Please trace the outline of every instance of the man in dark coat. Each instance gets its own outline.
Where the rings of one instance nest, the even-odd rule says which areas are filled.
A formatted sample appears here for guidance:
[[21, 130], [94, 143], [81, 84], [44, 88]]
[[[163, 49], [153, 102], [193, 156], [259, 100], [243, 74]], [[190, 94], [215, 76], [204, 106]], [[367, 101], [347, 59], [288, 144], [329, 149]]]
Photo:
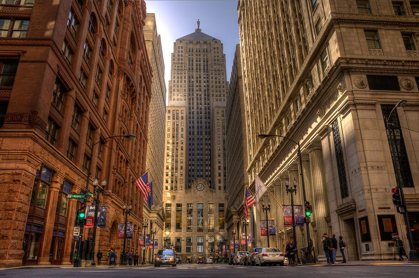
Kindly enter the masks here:
[[338, 245], [337, 240], [335, 237], [335, 234], [333, 234], [332, 239], [331, 239], [333, 247], [332, 254], [333, 262], [331, 263], [335, 264], [336, 262], [336, 253]]
[[333, 260], [332, 255], [333, 244], [330, 238], [329, 238], [327, 233], [324, 233], [324, 236], [322, 240], [323, 242], [323, 247], [327, 260], [327, 264], [333, 264]]

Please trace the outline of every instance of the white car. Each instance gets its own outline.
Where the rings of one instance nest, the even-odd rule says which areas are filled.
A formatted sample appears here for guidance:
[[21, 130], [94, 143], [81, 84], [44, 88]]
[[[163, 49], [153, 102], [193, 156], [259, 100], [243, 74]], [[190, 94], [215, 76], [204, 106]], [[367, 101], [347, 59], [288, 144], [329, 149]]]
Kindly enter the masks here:
[[208, 264], [213, 264], [213, 259], [209, 257], [207, 257], [205, 263]]
[[262, 248], [260, 252], [256, 255], [255, 262], [255, 264], [260, 266], [264, 265], [269, 264], [277, 265], [278, 264], [282, 266], [284, 265], [284, 254], [277, 248]]
[[249, 252], [246, 251], [237, 251], [237, 252], [234, 257], [233, 260], [233, 264], [236, 265], [240, 264], [241, 259], [244, 255], [245, 257], [245, 254]]

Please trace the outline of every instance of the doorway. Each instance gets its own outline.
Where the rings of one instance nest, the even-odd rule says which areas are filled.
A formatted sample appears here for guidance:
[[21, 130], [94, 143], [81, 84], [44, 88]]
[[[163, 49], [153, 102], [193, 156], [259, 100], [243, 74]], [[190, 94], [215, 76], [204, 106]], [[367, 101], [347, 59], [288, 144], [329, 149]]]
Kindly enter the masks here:
[[62, 261], [62, 258], [65, 239], [64, 237], [54, 236], [53, 235], [52, 245], [51, 243], [50, 259], [50, 263], [53, 265], [60, 265]]
[[343, 228], [344, 233], [342, 233], [343, 239], [346, 244], [345, 253], [346, 256], [349, 261], [355, 261], [359, 260], [358, 241], [357, 242], [355, 223], [353, 218], [346, 220], [343, 221], [344, 225], [344, 230]]

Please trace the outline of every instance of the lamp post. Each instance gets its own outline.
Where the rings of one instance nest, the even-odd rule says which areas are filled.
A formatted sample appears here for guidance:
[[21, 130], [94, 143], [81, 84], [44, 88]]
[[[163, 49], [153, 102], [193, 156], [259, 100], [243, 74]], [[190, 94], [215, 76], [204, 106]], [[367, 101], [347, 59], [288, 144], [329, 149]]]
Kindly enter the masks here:
[[[128, 139], [132, 139], [136, 136], [131, 134], [128, 134], [124, 135], [116, 135], [107, 137], [96, 142], [91, 145], [92, 146], [88, 145], [90, 149], [90, 154], [91, 156], [89, 162], [86, 180], [86, 187], [85, 191], [88, 192], [88, 190], [90, 179], [91, 172], [92, 160], [93, 152], [94, 148], [97, 144], [106, 142], [106, 140], [110, 139], [123, 137]], [[83, 225], [81, 225], [80, 230], [80, 234], [77, 246], [81, 247], [81, 241], [83, 237]], [[95, 253], [94, 247], [95, 235], [94, 233], [93, 240], [93, 249], [92, 253], [93, 253], [92, 263], [93, 267], [95, 265], [94, 258], [94, 251]], [[78, 250], [77, 255], [77, 261], [80, 261], [80, 250]], [[93, 222], [96, 223], [96, 217]], [[96, 208], [95, 210], [95, 217], [96, 215]]]
[[154, 261], [154, 255], [155, 257], [154, 252], [154, 242], [156, 233], [156, 229], [155, 227], [152, 231], [151, 229], [152, 239], [152, 254], [151, 263], [155, 262]]
[[[407, 235], [409, 243], [410, 250], [409, 255], [409, 261], [417, 261], [418, 259], [417, 252], [414, 247], [412, 233], [410, 225], [409, 215], [407, 209], [404, 196], [402, 183], [402, 178], [400, 172], [398, 161], [394, 161], [394, 158], [393, 163], [397, 181], [397, 186], [399, 190], [403, 208], [404, 208], [404, 212], [400, 212], [403, 214], [407, 230]], [[389, 114], [386, 120], [387, 135], [389, 140], [390, 145], [391, 153], [395, 153], [398, 152], [395, 140], [393, 134], [390, 130], [391, 126], [394, 126], [394, 121], [397, 119], [391, 120], [391, 116], [398, 107], [402, 107], [406, 105], [407, 100], [400, 100], [392, 109]]]
[[291, 193], [291, 201], [292, 219], [293, 235], [294, 239], [295, 249], [297, 249], [296, 231], [295, 230], [296, 227], [295, 222], [294, 205], [293, 192], [296, 196], [297, 189], [295, 188], [297, 187], [295, 179], [294, 180], [294, 188], [289, 188], [289, 186], [287, 182], [286, 185], [286, 192], [288, 196], [288, 193]]
[[[273, 134], [260, 134], [257, 136], [261, 139], [271, 137], [280, 137], [288, 140], [297, 145], [298, 149], [297, 150], [297, 154], [299, 158], [300, 170], [300, 174], [301, 178], [302, 188], [304, 203], [308, 202], [307, 201], [305, 187], [305, 182], [303, 172], [302, 161], [301, 148], [300, 143], [293, 140], [285, 136]], [[306, 226], [307, 238], [307, 244], [309, 252], [306, 255], [307, 264], [308, 263], [314, 263], [314, 259], [311, 252], [312, 248], [312, 241], [310, 237], [310, 228], [309, 221], [305, 221]], [[295, 237], [294, 240], [296, 240]]]
[[145, 241], [146, 237], [146, 230], [148, 227], [148, 220], [145, 220], [143, 223], [142, 228], [143, 226], [144, 238], [143, 236], [144, 242], [143, 251], [142, 264], [145, 264], [145, 254], [146, 244], [145, 246], [146, 240]]
[[269, 203], [266, 207], [265, 204], [262, 204], [262, 208], [264, 213], [265, 211], [266, 219], [267, 236], [267, 240], [268, 248], [270, 247], [269, 228], [269, 224], [268, 213], [270, 210], [270, 205]]
[[234, 230], [232, 231], [233, 239], [233, 254], [235, 254], [235, 237], [236, 231]]
[[95, 253], [95, 244], [96, 236], [97, 224], [97, 220], [100, 202], [100, 196], [101, 192], [103, 195], [104, 191], [104, 188], [107, 184], [106, 180], [102, 180], [101, 187], [98, 186], [98, 179], [94, 179], [96, 180], [93, 182], [94, 190], [94, 194], [96, 193], [97, 195], [95, 205], [94, 218], [93, 235], [92, 248], [92, 252], [91, 265], [96, 266], [94, 257]]
[[121, 259], [122, 265], [125, 265], [126, 263], [126, 255], [128, 254], [125, 254], [126, 243], [126, 239], [127, 227], [128, 216], [131, 212], [132, 207], [131, 205], [127, 208], [125, 204], [123, 207], [123, 215], [125, 215], [125, 219], [124, 236], [123, 249], [122, 254], [123, 252], [123, 257]]
[[249, 225], [249, 221], [248, 219], [244, 221], [243, 224], [245, 232], [245, 240], [246, 238], [245, 247], [246, 247], [245, 250], [248, 251], [248, 241], [247, 226]]

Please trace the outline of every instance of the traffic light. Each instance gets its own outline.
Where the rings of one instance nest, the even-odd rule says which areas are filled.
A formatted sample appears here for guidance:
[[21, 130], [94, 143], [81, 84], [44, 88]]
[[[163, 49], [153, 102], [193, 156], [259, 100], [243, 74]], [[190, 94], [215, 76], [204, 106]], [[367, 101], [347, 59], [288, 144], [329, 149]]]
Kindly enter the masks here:
[[86, 208], [86, 205], [83, 200], [80, 204], [80, 207], [77, 214], [77, 218], [80, 224], [80, 225], [84, 225], [84, 221]]
[[397, 188], [392, 188], [391, 192], [393, 193], [392, 198], [394, 204], [398, 207], [402, 205], [401, 195], [400, 192], [400, 188], [396, 187]]
[[312, 213], [312, 207], [308, 201], [306, 202], [305, 203], [305, 215], [306, 217], [310, 217]]

